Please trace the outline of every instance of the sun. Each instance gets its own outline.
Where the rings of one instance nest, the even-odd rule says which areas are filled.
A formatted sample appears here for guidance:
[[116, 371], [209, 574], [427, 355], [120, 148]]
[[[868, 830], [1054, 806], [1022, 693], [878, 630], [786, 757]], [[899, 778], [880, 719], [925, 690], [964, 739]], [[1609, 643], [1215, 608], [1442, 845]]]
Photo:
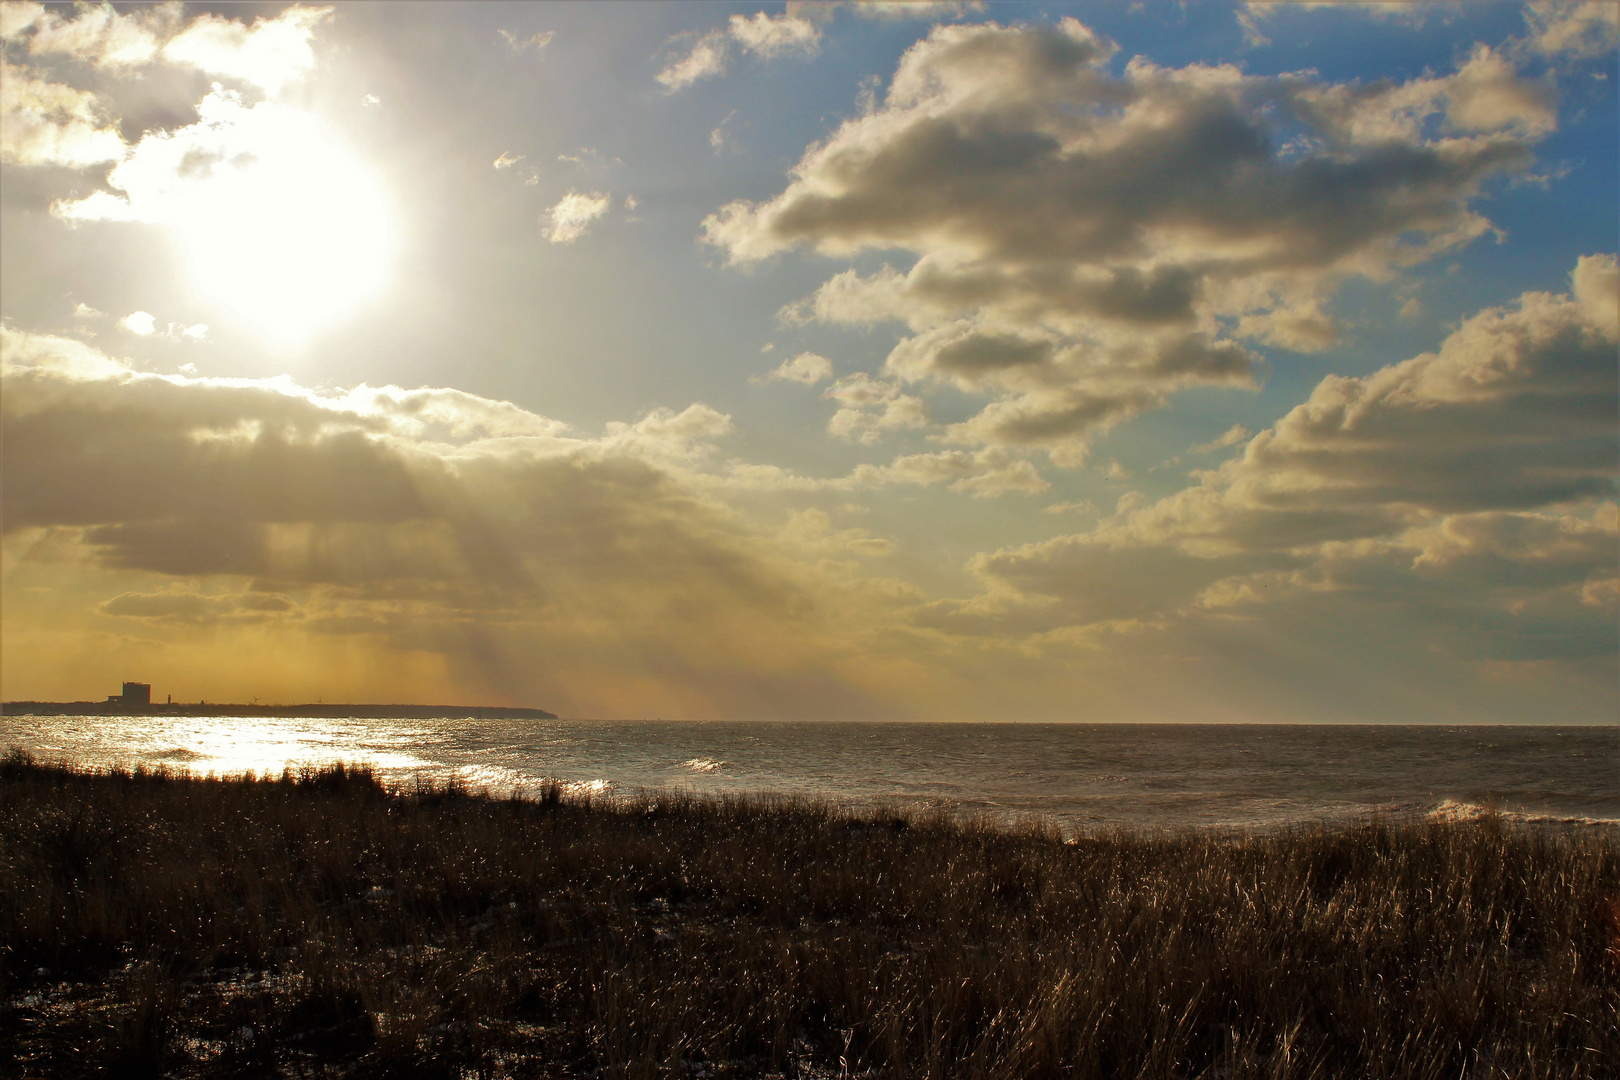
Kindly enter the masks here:
[[392, 229], [383, 194], [374, 176], [315, 119], [306, 113], [263, 106], [237, 112], [228, 146], [217, 146], [198, 161], [199, 175], [170, 217], [188, 253], [199, 292], [229, 308], [283, 342], [298, 342], [347, 314], [384, 286], [393, 255]]

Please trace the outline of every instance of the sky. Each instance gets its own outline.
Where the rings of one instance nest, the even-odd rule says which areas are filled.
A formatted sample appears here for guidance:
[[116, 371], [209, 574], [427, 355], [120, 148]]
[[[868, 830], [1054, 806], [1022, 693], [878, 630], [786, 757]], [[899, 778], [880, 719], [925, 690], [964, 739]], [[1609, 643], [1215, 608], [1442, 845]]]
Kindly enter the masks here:
[[3, 500], [0, 690], [6, 700], [97, 700], [133, 679], [176, 701], [349, 701], [513, 705], [596, 718], [1209, 722], [1613, 723], [1620, 710], [1620, 515], [1616, 497], [1620, 6], [1609, 3], [1173, 3], [58, 5], [0, 3], [0, 328]]

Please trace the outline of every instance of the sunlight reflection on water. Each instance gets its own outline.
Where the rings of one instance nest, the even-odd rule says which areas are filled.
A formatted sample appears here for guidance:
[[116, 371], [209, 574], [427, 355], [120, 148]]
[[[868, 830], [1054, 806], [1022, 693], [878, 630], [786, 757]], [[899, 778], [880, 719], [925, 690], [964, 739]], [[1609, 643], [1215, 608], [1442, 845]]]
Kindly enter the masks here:
[[1620, 822], [1620, 728], [1511, 728], [967, 724], [748, 723], [181, 717], [6, 717], [0, 718], [0, 747], [18, 746], [42, 758], [86, 765], [165, 767], [201, 775], [262, 774], [338, 762], [370, 765], [387, 784], [456, 780], [497, 796], [555, 781], [572, 793], [600, 796], [663, 788], [711, 793], [766, 792], [807, 796], [859, 807], [894, 805], [981, 815], [1006, 823], [1040, 816], [1070, 829], [1122, 826], [1260, 827], [1379, 813], [1437, 813], [1448, 819], [1475, 816], [1488, 807], [1528, 820], [1575, 824]]
[[[35, 723], [52, 727], [49, 740], [38, 742], [36, 752], [86, 764], [135, 766], [168, 764], [194, 772], [224, 775], [279, 773], [285, 769], [345, 762], [365, 762], [386, 775], [432, 769], [436, 763], [411, 751], [418, 742], [410, 732], [372, 728], [359, 721], [338, 721], [310, 718], [154, 717], [38, 717]], [[8, 724], [24, 720], [6, 717]]]

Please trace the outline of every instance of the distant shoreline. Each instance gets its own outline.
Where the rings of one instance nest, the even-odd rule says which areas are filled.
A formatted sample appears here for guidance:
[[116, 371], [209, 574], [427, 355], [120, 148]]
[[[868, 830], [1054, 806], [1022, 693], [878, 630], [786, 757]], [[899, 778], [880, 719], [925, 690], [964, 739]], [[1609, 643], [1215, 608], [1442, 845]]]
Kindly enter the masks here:
[[555, 714], [540, 709], [524, 708], [434, 705], [326, 704], [271, 705], [212, 703], [180, 703], [131, 706], [104, 702], [59, 702], [16, 701], [0, 703], [0, 715], [172, 717], [180, 716], [241, 717], [245, 718], [286, 717], [380, 719], [514, 719], [547, 720], [558, 719]]

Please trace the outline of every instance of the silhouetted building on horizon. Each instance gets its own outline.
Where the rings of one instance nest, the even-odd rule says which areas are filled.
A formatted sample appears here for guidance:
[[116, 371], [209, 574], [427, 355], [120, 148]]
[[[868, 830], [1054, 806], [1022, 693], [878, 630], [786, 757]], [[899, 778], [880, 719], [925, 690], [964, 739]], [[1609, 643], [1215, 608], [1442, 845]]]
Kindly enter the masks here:
[[107, 697], [107, 704], [118, 704], [128, 706], [150, 706], [151, 684], [131, 682], [122, 683], [122, 694]]

